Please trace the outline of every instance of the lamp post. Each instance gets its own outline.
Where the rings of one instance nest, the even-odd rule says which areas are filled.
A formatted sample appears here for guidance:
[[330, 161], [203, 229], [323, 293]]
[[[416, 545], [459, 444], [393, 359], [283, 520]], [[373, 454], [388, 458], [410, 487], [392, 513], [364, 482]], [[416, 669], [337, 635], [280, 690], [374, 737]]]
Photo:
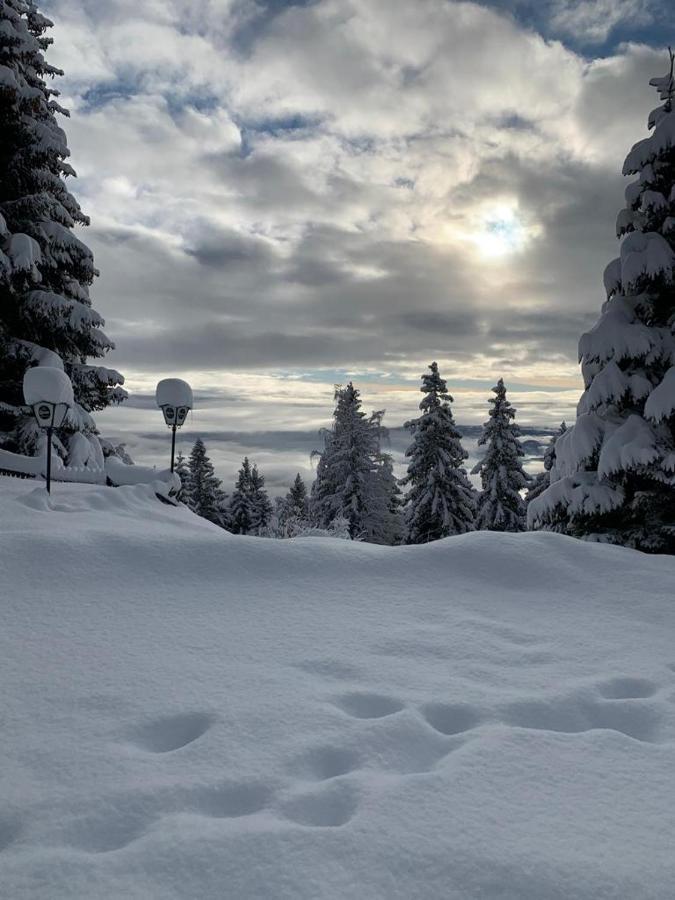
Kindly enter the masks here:
[[47, 458], [46, 473], [47, 491], [51, 494], [51, 473], [52, 437], [54, 428], [60, 428], [64, 422], [68, 412], [74, 403], [72, 383], [63, 370], [54, 367], [36, 366], [26, 370], [23, 382], [24, 401], [31, 407], [39, 427], [47, 433]]
[[162, 410], [166, 425], [170, 427], [172, 432], [171, 449], [171, 470], [173, 474], [175, 452], [176, 430], [184, 424], [188, 413], [193, 407], [193, 394], [190, 385], [181, 379], [162, 379], [158, 384], [156, 390], [156, 398], [157, 406]]

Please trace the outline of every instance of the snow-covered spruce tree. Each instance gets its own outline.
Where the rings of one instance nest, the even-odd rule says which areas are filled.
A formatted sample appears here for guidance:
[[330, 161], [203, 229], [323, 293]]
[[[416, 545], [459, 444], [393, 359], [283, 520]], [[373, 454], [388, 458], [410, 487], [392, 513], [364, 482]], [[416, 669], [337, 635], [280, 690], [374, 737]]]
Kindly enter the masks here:
[[516, 411], [506, 398], [506, 389], [502, 378], [493, 389], [496, 396], [489, 401], [492, 406], [488, 421], [484, 423], [483, 432], [477, 444], [488, 447], [485, 454], [472, 471], [481, 475], [482, 489], [479, 495], [476, 529], [506, 532], [517, 532], [525, 530], [526, 520], [526, 505], [519, 491], [528, 486], [530, 480], [522, 468], [521, 458], [525, 455], [519, 439], [520, 431], [514, 420]]
[[251, 467], [250, 480], [250, 499], [251, 519], [249, 532], [258, 535], [264, 535], [272, 517], [273, 508], [268, 496], [267, 492], [264, 487], [265, 481], [264, 477], [259, 473], [256, 463]]
[[375, 412], [368, 417], [361, 408], [360, 392], [350, 383], [345, 387], [336, 387], [334, 396], [336, 401], [332, 428], [324, 430], [324, 450], [319, 455], [316, 478], [312, 487], [310, 507], [313, 522], [319, 529], [329, 529], [335, 518], [344, 517], [349, 523], [350, 538], [381, 543], [383, 505], [381, 492], [378, 488], [378, 470], [380, 463], [380, 440], [383, 429], [381, 423], [383, 412]]
[[65, 179], [76, 174], [66, 160], [69, 155], [65, 134], [57, 123], [56, 114], [68, 115], [55, 99], [59, 94], [47, 82], [63, 72], [46, 63], [43, 53], [52, 41], [44, 34], [52, 23], [38, 12], [34, 0], [0, 0], [0, 447], [17, 452], [34, 453], [38, 445], [38, 431], [23, 401], [22, 382], [25, 369], [32, 365], [63, 366], [73, 382], [76, 404], [55, 443], [56, 450], [73, 465], [102, 464], [103, 454], [90, 413], [125, 399], [122, 376], [114, 370], [87, 364], [87, 359], [102, 357], [114, 345], [102, 331], [103, 320], [92, 308], [88, 290], [97, 272], [90, 249], [73, 234], [74, 225], [88, 225], [88, 220], [66, 186]]
[[411, 485], [404, 505], [405, 541], [409, 544], [424, 543], [474, 530], [475, 493], [463, 465], [468, 456], [461, 443], [461, 436], [455, 425], [451, 407], [454, 398], [448, 393], [445, 380], [440, 376], [437, 363], [432, 361], [429, 373], [423, 374], [421, 391], [426, 395], [420, 404], [421, 416], [404, 424], [414, 439], [405, 454], [410, 460], [405, 478], [401, 483]]
[[252, 530], [254, 513], [252, 499], [252, 474], [249, 459], [245, 457], [239, 470], [235, 488], [231, 496], [228, 512], [229, 528], [234, 534], [249, 534]]
[[277, 497], [275, 510], [276, 526], [275, 532], [277, 536], [285, 538], [296, 536], [300, 531], [309, 527], [309, 500], [305, 483], [298, 472], [285, 497]]
[[180, 497], [181, 501], [187, 505], [190, 505], [189, 496], [189, 486], [190, 472], [187, 460], [183, 454], [179, 451], [174, 467], [174, 471], [179, 477], [181, 481], [181, 493]]
[[287, 517], [291, 517], [296, 520], [307, 521], [309, 512], [309, 504], [306, 486], [300, 474], [298, 472], [285, 498], [285, 513]]
[[188, 465], [189, 474], [187, 480], [185, 502], [196, 514], [222, 527], [225, 525], [225, 503], [227, 498], [221, 487], [221, 481], [216, 477], [213, 466], [206, 452], [205, 444], [199, 437], [195, 442], [189, 458]]
[[556, 443], [561, 434], [567, 430], [566, 422], [562, 421], [557, 431], [551, 438], [544, 452], [543, 461], [543, 470], [532, 477], [526, 496], [526, 503], [528, 504], [546, 490], [550, 484], [550, 474], [555, 462], [555, 449]]
[[391, 455], [386, 453], [381, 453], [377, 473], [377, 483], [382, 499], [382, 509], [380, 531], [382, 544], [394, 545], [402, 543], [404, 532], [404, 526], [402, 512], [403, 503], [401, 490], [397, 479], [394, 474], [393, 467], [393, 461]]
[[560, 531], [577, 537], [623, 545], [649, 552], [675, 553], [675, 127], [673, 55], [668, 76], [651, 79], [664, 103], [648, 116], [652, 135], [634, 145], [623, 166], [624, 175], [639, 175], [626, 189], [626, 206], [617, 217], [617, 235], [622, 238], [619, 257], [610, 263], [603, 274], [607, 297], [596, 325], [580, 338], [579, 351], [585, 388], [578, 405], [576, 423], [558, 439], [550, 487], [529, 505], [528, 516], [531, 527]]

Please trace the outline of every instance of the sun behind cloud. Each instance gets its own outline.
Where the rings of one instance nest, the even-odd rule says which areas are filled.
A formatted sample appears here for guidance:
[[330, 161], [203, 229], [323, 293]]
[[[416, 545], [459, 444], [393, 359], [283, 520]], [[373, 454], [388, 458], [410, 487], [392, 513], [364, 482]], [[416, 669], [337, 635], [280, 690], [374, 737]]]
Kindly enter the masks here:
[[490, 258], [506, 257], [522, 249], [529, 240], [531, 236], [527, 229], [518, 217], [517, 210], [507, 206], [498, 206], [486, 212], [471, 239], [483, 257]]

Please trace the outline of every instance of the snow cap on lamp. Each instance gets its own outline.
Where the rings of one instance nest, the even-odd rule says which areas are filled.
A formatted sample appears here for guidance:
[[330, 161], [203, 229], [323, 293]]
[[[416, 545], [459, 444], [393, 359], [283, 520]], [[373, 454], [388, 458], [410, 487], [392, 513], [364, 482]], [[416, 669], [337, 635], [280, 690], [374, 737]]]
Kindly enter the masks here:
[[166, 424], [170, 426], [175, 425], [179, 427], [184, 424], [188, 411], [193, 408], [193, 394], [190, 385], [183, 380], [174, 378], [160, 380], [156, 389], [156, 401], [158, 406], [163, 412]]
[[70, 379], [64, 371], [56, 367], [42, 366], [36, 366], [26, 370], [23, 382], [24, 397], [26, 404], [32, 407], [38, 423], [42, 427], [60, 427], [63, 423], [68, 411], [74, 404], [73, 389]]

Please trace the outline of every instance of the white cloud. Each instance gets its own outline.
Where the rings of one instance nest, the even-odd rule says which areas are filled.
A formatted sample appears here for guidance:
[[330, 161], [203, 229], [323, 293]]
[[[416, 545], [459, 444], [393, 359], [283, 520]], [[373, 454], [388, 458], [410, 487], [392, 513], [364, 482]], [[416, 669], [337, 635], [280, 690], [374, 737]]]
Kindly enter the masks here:
[[551, 20], [552, 27], [561, 33], [574, 36], [585, 43], [603, 43], [617, 25], [647, 25], [653, 22], [652, 1], [648, 0], [557, 0]]

